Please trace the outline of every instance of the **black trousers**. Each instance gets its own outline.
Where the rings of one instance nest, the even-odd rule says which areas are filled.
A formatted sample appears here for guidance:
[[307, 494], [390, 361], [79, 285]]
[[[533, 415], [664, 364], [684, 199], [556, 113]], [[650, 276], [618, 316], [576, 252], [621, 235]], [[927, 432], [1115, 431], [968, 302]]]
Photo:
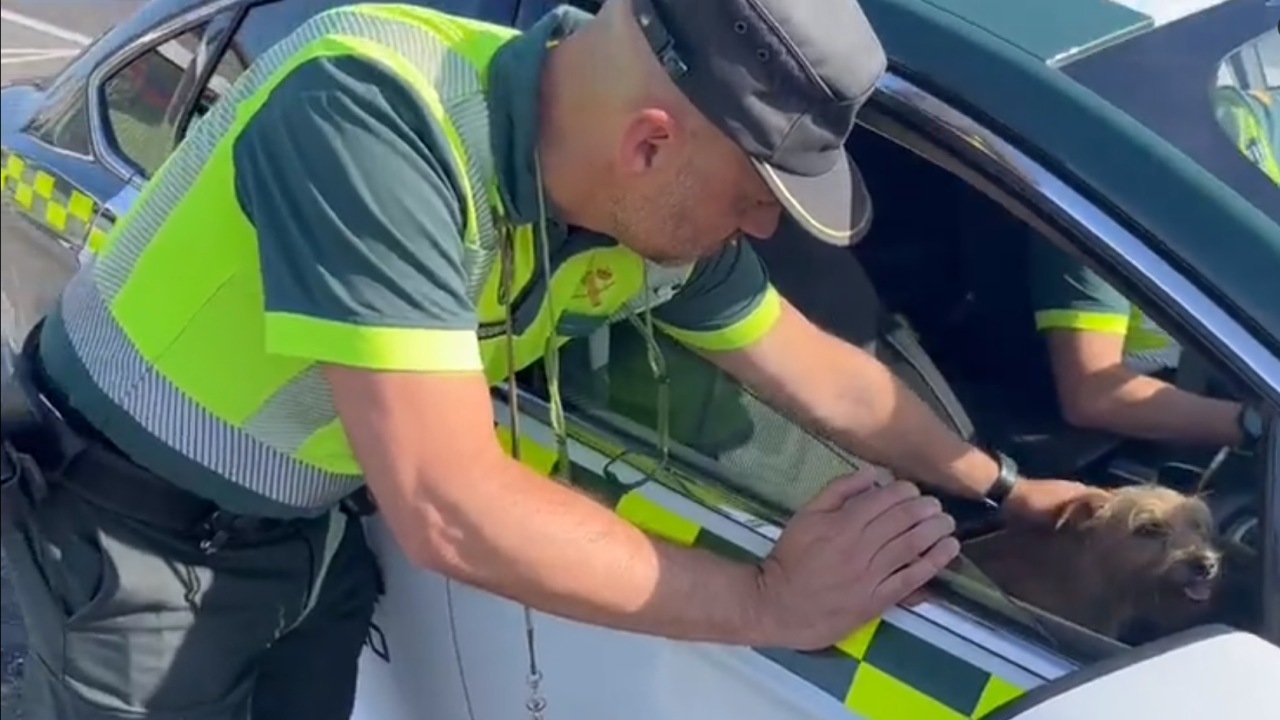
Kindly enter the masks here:
[[139, 718], [163, 720], [349, 720], [353, 704], [358, 659], [377, 594], [377, 570], [359, 521], [338, 511], [288, 525], [245, 543], [232, 539], [215, 554], [203, 553], [195, 533], [184, 535], [106, 509], [75, 492], [74, 477], [56, 485], [32, 516], [4, 534], [3, 544], [27, 628], [30, 653], [25, 670], [25, 712], [32, 720], [115, 720]]

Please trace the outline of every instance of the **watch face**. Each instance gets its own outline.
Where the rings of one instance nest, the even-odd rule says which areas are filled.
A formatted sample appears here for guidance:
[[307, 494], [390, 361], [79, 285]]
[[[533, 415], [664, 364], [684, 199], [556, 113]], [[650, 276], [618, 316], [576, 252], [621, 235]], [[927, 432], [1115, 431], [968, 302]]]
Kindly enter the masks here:
[[1263, 434], [1264, 430], [1264, 420], [1260, 411], [1255, 408], [1250, 407], [1244, 411], [1241, 418], [1243, 429], [1250, 437], [1257, 438]]

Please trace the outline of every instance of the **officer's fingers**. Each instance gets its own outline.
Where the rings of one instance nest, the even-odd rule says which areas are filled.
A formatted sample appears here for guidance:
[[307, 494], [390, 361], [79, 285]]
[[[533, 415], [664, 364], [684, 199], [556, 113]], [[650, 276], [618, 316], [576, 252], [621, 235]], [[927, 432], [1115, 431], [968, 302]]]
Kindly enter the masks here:
[[960, 544], [955, 538], [947, 537], [937, 543], [921, 556], [890, 575], [877, 585], [872, 595], [872, 602], [877, 605], [887, 607], [900, 603], [923, 587], [954, 560], [960, 551]]
[[883, 547], [895, 538], [907, 532], [912, 528], [925, 521], [944, 514], [940, 501], [933, 497], [917, 495], [900, 502], [874, 517], [867, 524], [865, 534], [868, 547]]
[[866, 468], [849, 475], [839, 477], [831, 481], [804, 506], [803, 510], [824, 511], [832, 511], [840, 508], [850, 499], [890, 480], [888, 472], [878, 468]]
[[889, 484], [870, 489], [846, 503], [840, 511], [848, 528], [865, 535], [865, 529], [876, 519], [896, 506], [919, 496], [919, 490], [914, 484], [903, 481], [894, 481]]
[[933, 547], [944, 539], [949, 537], [956, 527], [954, 521], [950, 516], [940, 515], [926, 520], [916, 525], [904, 533], [892, 539], [878, 550], [870, 560], [868, 567], [873, 577], [880, 578], [888, 577], [897, 570], [923, 556]]

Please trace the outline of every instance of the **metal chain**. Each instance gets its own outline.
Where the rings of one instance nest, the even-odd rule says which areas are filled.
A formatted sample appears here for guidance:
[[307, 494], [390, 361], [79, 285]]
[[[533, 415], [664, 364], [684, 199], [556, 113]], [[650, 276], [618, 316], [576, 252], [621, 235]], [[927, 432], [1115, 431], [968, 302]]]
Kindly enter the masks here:
[[[514, 278], [514, 234], [506, 221], [501, 221], [501, 230], [499, 298], [505, 309], [506, 359], [508, 369], [507, 378], [508, 382], [507, 393], [511, 442], [511, 456], [518, 462], [522, 461], [521, 442], [522, 437], [516, 373], [515, 333], [513, 318]], [[541, 694], [541, 684], [542, 676], [537, 657], [535, 632], [531, 607], [524, 605], [523, 610], [528, 658], [528, 668], [527, 683], [529, 691], [525, 704], [530, 720], [545, 720], [546, 700]]]
[[[518, 462], [522, 460], [519, 400], [517, 382], [514, 317], [515, 277], [514, 266], [515, 232], [504, 216], [500, 216], [500, 259], [499, 302], [504, 306], [505, 320], [508, 402], [512, 457]], [[665, 468], [669, 459], [669, 389], [665, 359], [657, 343], [650, 305], [650, 291], [647, 264], [644, 277], [645, 295], [644, 320], [638, 319], [633, 311], [627, 318], [637, 327], [645, 341], [650, 369], [658, 384], [658, 417], [661, 458], [658, 468]], [[556, 458], [551, 474], [553, 478], [568, 480], [571, 466], [568, 447], [568, 436], [560, 388], [559, 349], [554, 328], [549, 335], [543, 357], [550, 411], [550, 419], [556, 444]], [[546, 720], [547, 700], [540, 689], [543, 679], [537, 651], [537, 639], [532, 608], [524, 604], [523, 611], [528, 662], [526, 710], [530, 720]], [[538, 225], [535, 243], [540, 251], [548, 315], [554, 319], [556, 315], [551, 283], [552, 279], [546, 204], [540, 160], [535, 153], [534, 159], [535, 179], [538, 195]]]
[[[515, 345], [514, 309], [515, 285], [514, 266], [515, 234], [509, 222], [503, 216], [499, 221], [501, 230], [499, 300], [504, 305], [506, 338], [507, 388], [512, 457], [518, 462], [522, 460], [520, 418]], [[557, 457], [551, 473], [553, 477], [566, 477], [569, 468], [567, 434], [559, 388], [559, 355], [554, 329], [549, 336], [544, 354], [544, 365], [551, 408], [551, 423], [557, 446]], [[532, 608], [524, 604], [523, 613], [528, 662], [526, 710], [530, 720], [545, 720], [548, 703], [541, 690], [543, 677], [538, 657], [536, 632]], [[539, 210], [539, 225], [535, 243], [540, 249], [549, 316], [555, 317], [551, 287], [551, 269], [547, 227], [547, 212], [539, 157], [535, 154], [534, 161]]]

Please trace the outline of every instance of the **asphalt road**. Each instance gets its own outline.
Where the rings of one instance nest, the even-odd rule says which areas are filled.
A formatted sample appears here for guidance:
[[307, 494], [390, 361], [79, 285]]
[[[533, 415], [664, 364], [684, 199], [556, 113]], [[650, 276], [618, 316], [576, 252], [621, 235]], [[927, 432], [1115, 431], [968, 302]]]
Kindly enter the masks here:
[[[84, 44], [130, 15], [141, 4], [140, 0], [0, 0], [0, 84], [53, 75], [80, 50]], [[8, 565], [0, 555], [0, 694], [0, 720], [52, 720], [47, 718], [24, 718], [19, 708], [21, 693], [21, 675], [26, 644], [26, 638], [10, 584]], [[0, 316], [7, 330], [12, 320], [12, 311], [6, 298], [0, 304]], [[23, 277], [25, 282], [41, 283], [41, 278]], [[4, 283], [8, 284], [12, 278], [5, 272]]]

